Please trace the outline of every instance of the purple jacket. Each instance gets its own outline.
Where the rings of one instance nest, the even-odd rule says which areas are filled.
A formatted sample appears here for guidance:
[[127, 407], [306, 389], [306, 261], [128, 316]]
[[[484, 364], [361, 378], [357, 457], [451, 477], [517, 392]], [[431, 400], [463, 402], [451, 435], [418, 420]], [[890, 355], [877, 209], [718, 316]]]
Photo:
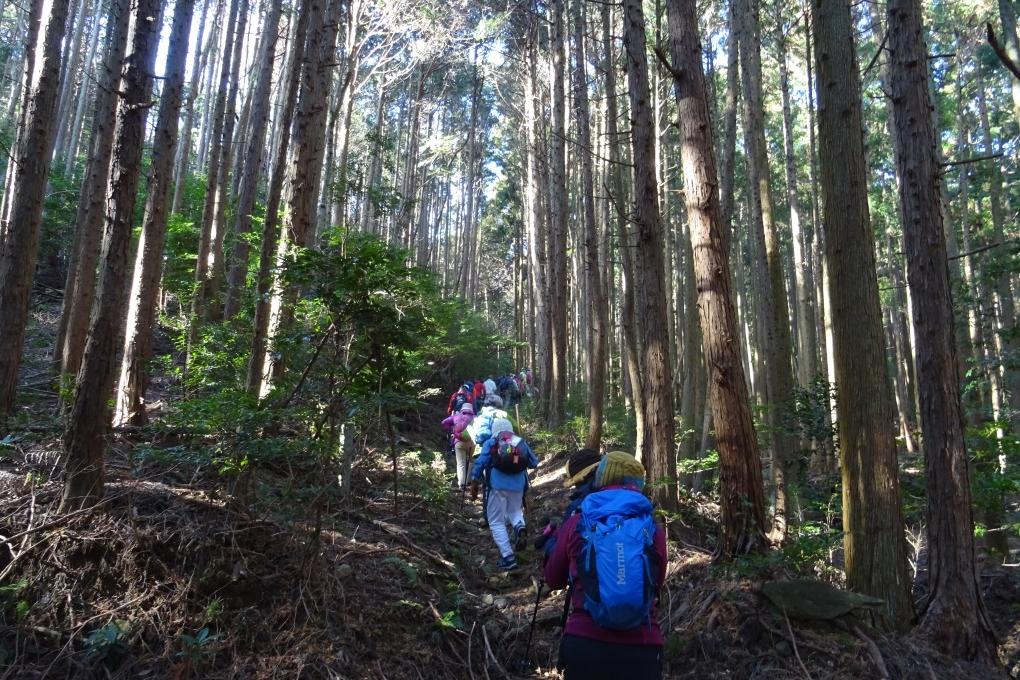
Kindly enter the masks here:
[[452, 433], [455, 438], [459, 438], [464, 429], [468, 427], [474, 419], [474, 415], [457, 412], [443, 420], [441, 424], [447, 431]]

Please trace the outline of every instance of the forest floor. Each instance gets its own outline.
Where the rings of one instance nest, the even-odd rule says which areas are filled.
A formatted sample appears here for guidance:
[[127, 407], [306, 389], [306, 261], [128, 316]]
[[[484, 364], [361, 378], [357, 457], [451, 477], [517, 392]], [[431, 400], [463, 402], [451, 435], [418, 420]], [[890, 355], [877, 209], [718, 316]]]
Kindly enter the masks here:
[[[481, 505], [449, 489], [450, 455], [443, 453], [438, 409], [428, 406], [399, 420], [397, 496], [389, 449], [368, 442], [355, 460], [352, 496], [340, 499], [335, 473], [309, 462], [291, 461], [257, 470], [242, 480], [223, 476], [204, 453], [217, 446], [205, 436], [157, 427], [116, 433], [108, 456], [106, 498], [95, 510], [59, 516], [58, 433], [47, 425], [24, 429], [0, 447], [0, 533], [7, 541], [0, 551], [0, 678], [314, 678], [433, 679], [555, 678], [563, 593], [541, 593], [530, 650], [528, 642], [541, 571], [541, 553], [530, 547], [519, 556], [520, 569], [507, 575], [498, 571], [496, 548], [481, 521]], [[761, 594], [765, 581], [798, 577], [783, 563], [742, 563], [725, 569], [712, 563], [710, 551], [716, 509], [703, 498], [690, 500], [670, 524], [669, 571], [659, 610], [666, 637], [666, 678], [701, 679], [1020, 678], [1020, 575], [1015, 568], [985, 569], [981, 579], [989, 611], [1001, 637], [1004, 672], [955, 664], [910, 637], [855, 633], [849, 620], [807, 621], [784, 615]], [[567, 499], [561, 476], [569, 442], [539, 437], [535, 443], [542, 461], [529, 493], [527, 515], [532, 537], [547, 517], [559, 517]], [[53, 409], [52, 394], [36, 403], [39, 414]]]

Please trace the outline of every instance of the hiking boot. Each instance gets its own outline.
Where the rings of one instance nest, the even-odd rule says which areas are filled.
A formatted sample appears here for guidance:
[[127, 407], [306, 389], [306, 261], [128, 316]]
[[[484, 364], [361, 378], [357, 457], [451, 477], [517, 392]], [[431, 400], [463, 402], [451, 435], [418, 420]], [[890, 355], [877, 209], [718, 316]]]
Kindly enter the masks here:
[[511, 554], [500, 559], [498, 566], [502, 571], [507, 572], [511, 571], [517, 568], [517, 562], [515, 556]]
[[513, 527], [512, 541], [517, 551], [525, 549], [527, 537], [526, 527], [524, 524]]

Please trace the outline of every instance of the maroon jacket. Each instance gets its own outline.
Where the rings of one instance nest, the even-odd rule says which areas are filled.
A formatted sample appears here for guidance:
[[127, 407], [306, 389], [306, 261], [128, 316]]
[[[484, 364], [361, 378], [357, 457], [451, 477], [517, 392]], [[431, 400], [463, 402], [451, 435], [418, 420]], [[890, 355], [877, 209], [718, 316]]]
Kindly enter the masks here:
[[[584, 595], [582, 581], [577, 577], [578, 571], [577, 563], [582, 551], [583, 542], [577, 527], [581, 514], [575, 514], [559, 528], [556, 546], [545, 566], [545, 580], [551, 589], [564, 589], [568, 584], [568, 575], [573, 583], [571, 611], [565, 627], [564, 634], [620, 644], [649, 645], [663, 645], [663, 638], [653, 605], [650, 625], [622, 631], [604, 628], [596, 624], [584, 608]], [[654, 539], [654, 548], [659, 557], [659, 573], [655, 574], [657, 592], [661, 589], [665, 579], [667, 563], [667, 553], [665, 532], [661, 525], [657, 524]]]

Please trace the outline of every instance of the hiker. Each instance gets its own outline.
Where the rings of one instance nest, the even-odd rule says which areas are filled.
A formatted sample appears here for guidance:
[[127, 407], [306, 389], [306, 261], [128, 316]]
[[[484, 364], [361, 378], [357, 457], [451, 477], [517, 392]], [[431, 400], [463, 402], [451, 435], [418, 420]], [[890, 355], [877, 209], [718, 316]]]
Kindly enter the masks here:
[[486, 397], [494, 395], [498, 395], [498, 388], [497, 384], [492, 375], [491, 375], [486, 378], [483, 384], [485, 391]]
[[582, 448], [571, 455], [566, 467], [566, 478], [564, 484], [565, 488], [574, 488], [569, 497], [570, 502], [564, 512], [560, 524], [553, 520], [548, 523], [542, 533], [535, 541], [535, 548], [543, 550], [546, 562], [554, 551], [557, 541], [557, 527], [565, 524], [567, 520], [579, 511], [582, 502], [587, 495], [593, 491], [596, 470], [601, 460], [599, 452], [588, 448]]
[[505, 409], [511, 409], [518, 400], [517, 397], [518, 393], [516, 383], [510, 375], [503, 375], [496, 381], [498, 393], [505, 405]]
[[558, 542], [544, 569], [545, 580], [552, 590], [568, 587], [568, 612], [560, 648], [560, 666], [564, 671], [564, 680], [613, 680], [624, 677], [634, 680], [659, 680], [662, 676], [662, 653], [663, 637], [655, 614], [655, 601], [665, 579], [667, 560], [665, 530], [653, 520], [651, 502], [642, 493], [645, 477], [644, 467], [630, 454], [614, 451], [607, 454], [596, 468], [593, 491], [582, 500], [579, 512], [565, 521], [558, 533]]
[[[518, 567], [514, 552], [523, 548], [526, 541], [526, 526], [523, 510], [523, 500], [528, 482], [527, 468], [537, 468], [539, 461], [526, 441], [514, 432], [510, 421], [505, 418], [496, 418], [492, 425], [492, 435], [485, 443], [473, 467], [471, 491], [472, 500], [476, 500], [480, 484], [484, 481], [486, 491], [483, 505], [492, 536], [500, 553], [499, 569], [510, 571]], [[508, 524], [512, 529], [512, 534], [508, 533]]]
[[510, 420], [508, 413], [502, 408], [503, 404], [501, 398], [497, 395], [492, 395], [484, 399], [484, 404], [469, 429], [470, 436], [477, 445], [482, 445], [493, 435], [493, 425], [495, 420], [500, 418]]
[[462, 386], [451, 395], [448, 403], [447, 416], [458, 413], [465, 403], [471, 404], [473, 401], [471, 391], [464, 386]]
[[456, 471], [458, 488], [463, 492], [466, 488], [468, 479], [468, 463], [471, 458], [475, 446], [469, 432], [469, 428], [475, 417], [473, 406], [469, 403], [464, 403], [459, 410], [442, 421], [442, 425], [450, 434], [456, 461]]
[[472, 388], [472, 395], [473, 397], [472, 402], [476, 405], [484, 402], [486, 396], [484, 384], [480, 379], [476, 379], [473, 383]]

